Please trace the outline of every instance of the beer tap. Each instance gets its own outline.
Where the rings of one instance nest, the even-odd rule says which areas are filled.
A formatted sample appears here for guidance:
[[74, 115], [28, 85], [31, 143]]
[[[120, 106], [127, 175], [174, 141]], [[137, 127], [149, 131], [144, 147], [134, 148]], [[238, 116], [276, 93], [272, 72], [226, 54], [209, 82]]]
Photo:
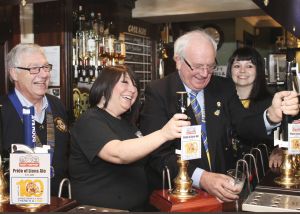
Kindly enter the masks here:
[[[300, 180], [297, 178], [295, 178], [295, 170], [294, 163], [293, 159], [294, 159], [292, 154], [289, 154], [288, 148], [284, 148], [283, 151], [283, 161], [281, 166], [280, 167], [280, 173], [281, 173], [280, 177], [276, 177], [274, 180], [277, 184], [281, 185], [287, 188], [289, 188], [292, 186], [300, 184]], [[291, 68], [292, 62], [287, 60], [286, 86], [286, 90], [291, 91], [294, 89], [293, 85], [294, 79], [293, 74]], [[292, 117], [284, 114], [283, 113], [282, 128], [282, 140], [288, 143], [289, 143], [288, 134], [288, 124], [291, 123]]]
[[[169, 190], [169, 193], [173, 196], [181, 200], [185, 200], [197, 196], [196, 192], [192, 187], [192, 181], [187, 172], [187, 168], [189, 163], [188, 160], [184, 160], [182, 159], [180, 154], [177, 154], [177, 162], [179, 170], [178, 174], [174, 180], [173, 180], [175, 188]], [[177, 108], [179, 113], [186, 113], [187, 107], [188, 96], [186, 91], [180, 91], [176, 92], [178, 103], [178, 104]]]
[[[291, 71], [291, 63], [293, 62], [288, 61], [287, 64], [286, 81], [286, 87], [285, 87], [287, 91], [292, 91], [293, 89], [293, 75]], [[282, 127], [282, 135], [283, 141], [288, 141], [288, 125], [291, 121], [291, 116], [290, 116], [283, 114]]]

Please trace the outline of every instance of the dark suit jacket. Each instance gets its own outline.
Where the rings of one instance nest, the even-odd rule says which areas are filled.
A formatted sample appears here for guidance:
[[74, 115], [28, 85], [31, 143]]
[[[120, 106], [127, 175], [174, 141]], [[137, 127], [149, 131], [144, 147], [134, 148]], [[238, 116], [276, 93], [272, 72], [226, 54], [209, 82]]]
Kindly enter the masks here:
[[[225, 172], [228, 168], [232, 167], [232, 153], [231, 142], [229, 139], [229, 133], [232, 127], [236, 129], [239, 135], [254, 139], [267, 138], [266, 130], [263, 119], [262, 113], [255, 115], [249, 115], [243, 107], [236, 93], [235, 87], [232, 80], [214, 76], [212, 76], [210, 82], [204, 91], [206, 117], [207, 137], [213, 172]], [[140, 122], [141, 131], [145, 135], [161, 128], [177, 111], [177, 104], [176, 91], [185, 91], [184, 86], [179, 76], [178, 72], [174, 72], [163, 79], [157, 80], [149, 84], [145, 91], [145, 102], [141, 113]], [[162, 181], [161, 177], [164, 166], [168, 166], [172, 179], [177, 175], [178, 169], [176, 162], [175, 149], [180, 149], [180, 139], [177, 139], [164, 144], [150, 155], [147, 170], [149, 177], [150, 188], [161, 188]], [[209, 171], [208, 161], [202, 144], [202, 159], [189, 160], [188, 172], [190, 177], [197, 166]], [[192, 125], [197, 124], [191, 106], [188, 106], [187, 113], [191, 118]]]
[[[274, 148], [273, 143], [274, 137], [273, 139], [273, 134], [269, 135], [268, 139], [261, 140], [259, 141], [255, 140], [255, 141], [249, 139], [242, 136], [238, 136], [238, 135], [233, 129], [232, 137], [236, 139], [235, 141], [237, 150], [235, 154], [234, 155], [236, 160], [243, 158], [244, 154], [249, 153], [253, 147], [255, 147], [259, 144], [263, 144], [267, 145], [269, 150], [271, 150]], [[273, 94], [267, 94], [262, 98], [253, 102], [251, 99], [250, 106], [245, 110], [251, 113], [263, 113], [272, 103]], [[268, 162], [266, 158], [265, 163], [267, 166]]]

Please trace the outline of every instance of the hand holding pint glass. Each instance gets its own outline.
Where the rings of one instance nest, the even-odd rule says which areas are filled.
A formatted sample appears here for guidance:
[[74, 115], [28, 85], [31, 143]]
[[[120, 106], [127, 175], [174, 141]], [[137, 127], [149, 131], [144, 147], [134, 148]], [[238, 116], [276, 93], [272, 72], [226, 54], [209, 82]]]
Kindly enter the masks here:
[[230, 182], [232, 185], [236, 187], [236, 192], [235, 190], [234, 194], [239, 194], [242, 190], [244, 186], [245, 180], [245, 174], [241, 171], [235, 169], [231, 169], [227, 171], [227, 175], [232, 178]]

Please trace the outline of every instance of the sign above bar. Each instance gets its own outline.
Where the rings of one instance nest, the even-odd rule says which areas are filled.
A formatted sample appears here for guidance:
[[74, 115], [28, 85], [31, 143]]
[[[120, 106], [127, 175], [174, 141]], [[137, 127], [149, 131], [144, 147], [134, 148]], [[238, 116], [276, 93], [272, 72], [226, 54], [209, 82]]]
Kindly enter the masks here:
[[131, 33], [140, 35], [145, 36], [147, 35], [147, 29], [145, 28], [133, 25], [129, 25], [128, 28], [128, 32]]

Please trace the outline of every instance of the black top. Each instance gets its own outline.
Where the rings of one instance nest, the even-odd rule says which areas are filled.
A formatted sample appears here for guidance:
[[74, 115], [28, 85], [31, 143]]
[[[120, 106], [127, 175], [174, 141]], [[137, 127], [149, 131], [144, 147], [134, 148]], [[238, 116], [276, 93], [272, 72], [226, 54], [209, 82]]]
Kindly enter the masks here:
[[[51, 195], [56, 196], [59, 188], [59, 184], [63, 178], [67, 177], [67, 164], [68, 154], [69, 138], [68, 121], [66, 112], [64, 107], [60, 100], [54, 96], [46, 94], [46, 96], [51, 109], [54, 121], [55, 133], [55, 144], [53, 160], [52, 164], [54, 168], [54, 178], [51, 179]], [[3, 149], [2, 154], [8, 158], [11, 150], [11, 144], [24, 144], [23, 124], [20, 117], [7, 95], [0, 98], [0, 104], [3, 104], [1, 115], [2, 113], [3, 133]], [[45, 118], [43, 124], [36, 123], [37, 134], [41, 140], [43, 144], [46, 144], [47, 133], [46, 130], [46, 113]], [[61, 122], [64, 123], [65, 126], [61, 126]]]
[[112, 140], [122, 140], [136, 138], [135, 134], [137, 129], [129, 124], [126, 120], [115, 118], [105, 111], [96, 107], [88, 110], [75, 122], [74, 126], [71, 130], [71, 137], [72, 141], [71, 146], [70, 163], [70, 172], [72, 191], [72, 197], [77, 200], [80, 204], [127, 210], [140, 210], [147, 198], [147, 185], [143, 161], [138, 161], [134, 163], [125, 165], [109, 163], [96, 156], [106, 143]]

